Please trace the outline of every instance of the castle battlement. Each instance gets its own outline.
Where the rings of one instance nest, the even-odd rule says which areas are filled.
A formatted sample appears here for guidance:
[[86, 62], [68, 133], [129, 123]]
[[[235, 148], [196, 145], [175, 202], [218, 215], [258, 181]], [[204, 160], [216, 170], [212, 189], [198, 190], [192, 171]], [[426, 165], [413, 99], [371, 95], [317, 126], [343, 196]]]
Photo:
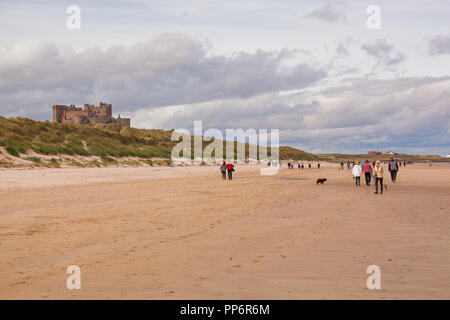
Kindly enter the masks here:
[[123, 126], [130, 126], [131, 122], [130, 118], [114, 118], [112, 115], [112, 104], [100, 102], [99, 106], [85, 104], [83, 109], [74, 105], [53, 105], [53, 122], [57, 123], [61, 123], [80, 124], [92, 125], [100, 123], [102, 124], [113, 123], [118, 123]]

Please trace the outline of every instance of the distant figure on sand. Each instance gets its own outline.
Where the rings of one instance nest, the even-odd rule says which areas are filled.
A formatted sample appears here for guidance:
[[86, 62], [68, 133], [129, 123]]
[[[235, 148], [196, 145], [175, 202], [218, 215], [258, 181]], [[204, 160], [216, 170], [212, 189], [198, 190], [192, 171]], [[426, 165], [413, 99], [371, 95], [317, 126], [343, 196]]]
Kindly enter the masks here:
[[350, 167], [350, 163], [348, 160], [347, 162], [346, 166], [347, 164], [347, 168], [349, 171]]
[[311, 169], [311, 163], [308, 164], [309, 169]]
[[388, 164], [388, 169], [390, 173], [392, 182], [395, 183], [396, 181], [397, 173], [399, 169], [398, 163], [392, 158], [391, 158]]
[[365, 175], [365, 179], [367, 187], [368, 186], [370, 186], [371, 179], [371, 175], [373, 170], [371, 165], [368, 160], [366, 160], [362, 168]]
[[228, 162], [226, 166], [227, 167], [228, 175], [228, 179], [231, 180], [232, 180], [232, 173], [234, 170], [234, 165], [230, 162]]
[[320, 169], [320, 163], [317, 164], [318, 169]]
[[382, 166], [381, 165], [380, 161], [376, 161], [376, 163], [375, 167], [373, 171], [374, 171], [375, 184], [376, 188], [375, 194], [378, 194], [378, 185], [380, 182], [381, 190], [380, 194], [383, 194], [383, 175], [384, 171]]
[[360, 186], [360, 177], [362, 172], [362, 168], [358, 163], [354, 163], [356, 164], [353, 167], [352, 174], [355, 180], [355, 182], [356, 186]]
[[226, 176], [227, 166], [225, 162], [223, 162], [222, 167], [221, 165], [220, 169], [222, 176], [222, 180], [226, 180]]

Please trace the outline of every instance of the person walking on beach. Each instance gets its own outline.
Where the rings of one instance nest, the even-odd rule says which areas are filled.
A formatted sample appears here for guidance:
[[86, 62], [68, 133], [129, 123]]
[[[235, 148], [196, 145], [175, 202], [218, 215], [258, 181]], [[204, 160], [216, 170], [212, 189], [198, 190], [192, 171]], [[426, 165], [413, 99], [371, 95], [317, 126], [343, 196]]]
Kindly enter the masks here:
[[373, 170], [371, 165], [368, 160], [366, 160], [362, 168], [365, 175], [365, 179], [367, 187], [368, 186], [370, 186], [371, 179], [371, 175]]
[[228, 179], [231, 180], [232, 180], [232, 173], [234, 170], [234, 165], [230, 162], [228, 162], [226, 166], [228, 173]]
[[360, 186], [360, 178], [362, 171], [362, 167], [357, 163], [356, 162], [354, 166], [353, 167], [352, 172], [353, 178], [354, 176], [356, 186]]
[[226, 180], [226, 176], [227, 166], [225, 162], [223, 162], [222, 167], [221, 165], [220, 169], [222, 176], [222, 180]]
[[320, 169], [320, 163], [317, 164], [318, 169]]
[[381, 187], [380, 194], [383, 194], [383, 175], [384, 171], [382, 166], [381, 165], [380, 161], [376, 161], [376, 164], [374, 170], [374, 176], [376, 189], [375, 194], [378, 194], [378, 185], [379, 183]]
[[348, 171], [350, 168], [350, 163], [348, 160], [346, 164], [347, 166]]
[[390, 173], [392, 182], [395, 183], [396, 181], [397, 173], [399, 169], [398, 163], [392, 158], [391, 158], [388, 164], [388, 169]]
[[311, 163], [308, 164], [309, 169], [311, 169]]

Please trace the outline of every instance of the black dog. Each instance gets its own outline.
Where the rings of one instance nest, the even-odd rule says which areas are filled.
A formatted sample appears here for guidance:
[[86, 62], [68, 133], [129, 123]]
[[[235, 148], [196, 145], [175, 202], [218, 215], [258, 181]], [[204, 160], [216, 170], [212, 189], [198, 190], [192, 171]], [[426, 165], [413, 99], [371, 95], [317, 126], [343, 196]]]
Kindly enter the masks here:
[[322, 184], [326, 181], [328, 180], [325, 178], [318, 178], [317, 181], [316, 185], [317, 184]]

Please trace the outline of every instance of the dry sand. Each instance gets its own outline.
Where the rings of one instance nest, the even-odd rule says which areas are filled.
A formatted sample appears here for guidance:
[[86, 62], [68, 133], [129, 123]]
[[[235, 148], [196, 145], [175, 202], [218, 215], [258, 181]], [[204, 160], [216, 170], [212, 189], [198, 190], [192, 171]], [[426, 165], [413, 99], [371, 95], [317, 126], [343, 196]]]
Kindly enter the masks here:
[[[81, 299], [316, 299], [450, 299], [450, 244], [449, 240], [450, 184], [450, 167], [449, 163], [433, 165], [416, 164], [400, 169], [398, 183], [394, 185], [386, 178], [390, 190], [383, 195], [373, 195], [373, 187], [354, 187], [349, 170], [339, 171], [336, 165], [325, 165], [320, 169], [288, 170], [284, 167], [277, 176], [261, 176], [255, 167], [238, 166], [234, 181], [222, 182], [217, 167], [54, 169], [28, 170], [0, 170], [0, 299]], [[82, 290], [66, 289], [66, 267], [73, 264], [81, 266]], [[377, 264], [381, 269], [381, 290], [368, 290], [366, 286], [366, 267]], [[326, 185], [315, 185], [316, 177], [327, 177]]]

